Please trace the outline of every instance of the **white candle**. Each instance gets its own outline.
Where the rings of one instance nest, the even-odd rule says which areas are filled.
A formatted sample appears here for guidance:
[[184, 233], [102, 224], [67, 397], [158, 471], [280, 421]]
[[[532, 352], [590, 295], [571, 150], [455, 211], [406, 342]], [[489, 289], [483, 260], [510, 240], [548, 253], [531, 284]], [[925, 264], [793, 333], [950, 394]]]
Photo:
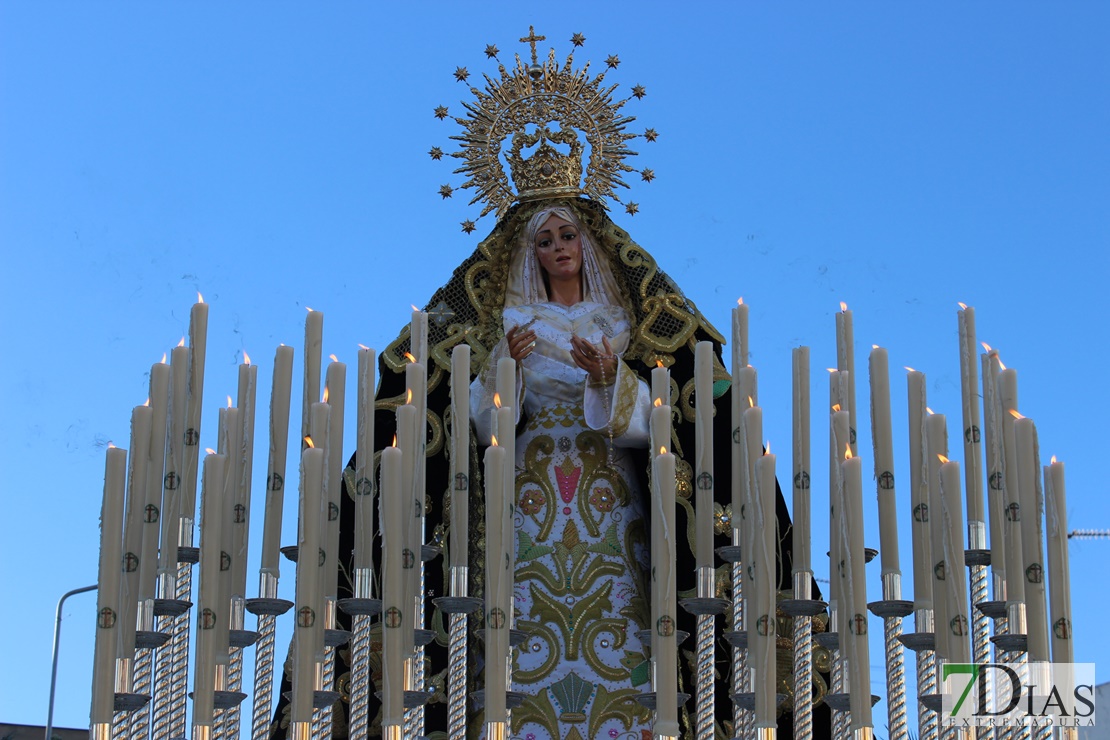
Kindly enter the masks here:
[[[469, 557], [469, 459], [470, 429], [469, 414], [470, 346], [461, 343], [452, 350], [451, 396], [451, 440], [450, 501], [451, 509], [449, 542], [451, 567], [467, 567]], [[451, 595], [466, 596], [465, 592]]]
[[750, 366], [746, 366], [739, 369], [736, 373], [736, 383], [737, 391], [736, 395], [742, 409], [745, 410], [759, 403], [758, 392], [758, 381], [756, 369]]
[[676, 557], [675, 538], [675, 456], [669, 452], [657, 454], [652, 464], [652, 564], [654, 579], [652, 594], [652, 623], [654, 630], [652, 637], [652, 648], [655, 664], [656, 715], [653, 729], [656, 736], [677, 736], [679, 732], [677, 701], [677, 678], [678, 664], [677, 641], [675, 633], [677, 599], [674, 566]]
[[404, 662], [407, 656], [403, 648], [403, 614], [412, 604], [404, 600], [403, 551], [405, 547], [404, 524], [407, 512], [402, 486], [402, 451], [395, 446], [383, 449], [381, 461], [381, 498], [383, 592], [383, 646], [382, 650], [383, 696], [383, 726], [397, 726], [403, 723]]
[[309, 447], [302, 452], [300, 472], [298, 558], [296, 572], [296, 595], [294, 644], [293, 689], [291, 707], [291, 722], [311, 722], [313, 693], [315, 689], [316, 662], [321, 656], [317, 656], [317, 646], [322, 644], [323, 623], [322, 604], [320, 597], [320, 570], [317, 555], [320, 545], [321, 519], [326, 503], [323, 493], [323, 478], [326, 461], [325, 449]]
[[[763, 420], [761, 407], [755, 406], [745, 411], [743, 417], [744, 466], [747, 484], [744, 490], [744, 501], [742, 505], [742, 543], [751, 543], [741, 555], [750, 564], [754, 554], [757, 534], [754, 499], [759, 495], [758, 462], [763, 454], [762, 440], [763, 436]], [[750, 632], [751, 623], [745, 620]]]
[[486, 628], [485, 649], [485, 714], [487, 722], [506, 722], [506, 662], [508, 655], [509, 614], [506, 605], [511, 609], [511, 595], [505, 592], [509, 573], [509, 559], [506, 539], [512, 535], [504, 529], [504, 511], [506, 507], [504, 478], [507, 457], [505, 448], [494, 445], [486, 449], [485, 457], [486, 513], [486, 601], [485, 624]]
[[792, 382], [793, 446], [792, 463], [793, 513], [793, 573], [808, 573], [812, 571], [811, 556], [811, 512], [810, 489], [811, 474], [810, 425], [810, 372], [809, 347], [796, 347], [792, 353]]
[[1023, 570], [1025, 582], [1028, 644], [1028, 660], [1036, 662], [1048, 662], [1050, 658], [1043, 549], [1042, 544], [1044, 533], [1041, 521], [1041, 512], [1044, 506], [1043, 495], [1039, 485], [1040, 472], [1039, 449], [1035, 425], [1032, 419], [1020, 418], [1015, 420], [1015, 436], [1018, 450], [1022, 540], [1023, 546]]
[[325, 488], [327, 501], [324, 548], [325, 553], [324, 598], [337, 597], [338, 574], [339, 516], [340, 512], [342, 479], [345, 462], [343, 451], [343, 443], [346, 371], [346, 364], [333, 360], [327, 368], [325, 392], [330, 410], [327, 448], [327, 468], [325, 476]]
[[[926, 470], [926, 387], [924, 374], [908, 368], [907, 381], [908, 399], [911, 526], [913, 561], [914, 607], [916, 612], [933, 609], [932, 586], [933, 578], [929, 515], [928, 479]], [[924, 625], [918, 625], [919, 631], [925, 632]]]
[[498, 443], [504, 451], [504, 473], [502, 478], [503, 492], [503, 504], [501, 508], [503, 539], [508, 564], [502, 585], [502, 598], [506, 599], [502, 606], [509, 620], [510, 629], [515, 622], [513, 610], [513, 595], [515, 587], [515, 539], [512, 513], [516, 499], [515, 473], [516, 441], [514, 430], [516, 417], [514, 408], [504, 406], [496, 410], [497, 418], [497, 427], [502, 430], [510, 430], [498, 438]]
[[[503, 357], [498, 360], [496, 368], [496, 390], [499, 395], [502, 406], [507, 407], [516, 407], [518, 403], [516, 381], [516, 361], [509, 357]], [[505, 437], [510, 433], [506, 430]]]
[[1023, 545], [1021, 522], [1020, 484], [1015, 419], [1010, 412], [1017, 410], [1017, 370], [1007, 369], [1001, 371], [996, 379], [996, 389], [1000, 411], [1003, 459], [1002, 468], [1002, 483], [1005, 503], [1004, 512], [1004, 538], [1006, 586], [1006, 602], [1026, 602], [1023, 556]]
[[[188, 389], [190, 348], [180, 345], [171, 351], [171, 371], [172, 393], [169, 417], [169, 442], [164, 481], [163, 505], [160, 512], [161, 530], [158, 570], [159, 575], [164, 578], [175, 579], [177, 570], [177, 550], [180, 543], [179, 538], [181, 516], [184, 461], [185, 423]], [[161, 598], [176, 598], [176, 594], [162, 593]]]
[[132, 413], [126, 508], [123, 533], [122, 586], [118, 608], [120, 619], [120, 636], [117, 657], [125, 659], [133, 659], [135, 651], [136, 616], [139, 597], [139, 569], [141, 561], [144, 511], [147, 499], [146, 491], [147, 471], [153, 411], [150, 406], [135, 406]]
[[253, 472], [253, 460], [258, 366], [250, 364], [249, 358], [244, 352], [244, 363], [238, 367], [237, 406], [239, 410], [240, 444], [236, 454], [239, 459], [236, 484], [234, 489], [235, 503], [235, 515], [232, 520], [234, 528], [232, 558], [232, 596], [245, 597], [249, 538], [250, 507]]
[[671, 409], [669, 405], [663, 404], [652, 408], [650, 419], [651, 457], [653, 458], [660, 453], [660, 448], [669, 448], [671, 433]]
[[[218, 494], [222, 504], [222, 519], [220, 527], [221, 557], [219, 576], [218, 618], [214, 633], [217, 646], [216, 663], [226, 665], [229, 657], [229, 619], [231, 599], [233, 595], [233, 570], [235, 563], [235, 548], [234, 544], [236, 524], [235, 492], [239, 477], [242, 426], [240, 422], [240, 409], [232, 407], [218, 409], [218, 452], [226, 458], [222, 480], [223, 491]], [[211, 485], [219, 485], [218, 480]]]
[[411, 350], [416, 362], [428, 366], [428, 317], [426, 313], [414, 308], [411, 316], [410, 329], [410, 342]]
[[841, 462], [841, 475], [843, 483], [842, 534], [842, 548], [845, 553], [846, 579], [844, 579], [845, 590], [841, 597], [841, 641], [848, 664], [847, 672], [850, 701], [851, 728], [855, 730], [873, 726], [870, 695], [870, 667], [867, 622], [867, 605], [862, 504], [862, 460], [856, 456]]
[[221, 598], [220, 575], [226, 468], [227, 459], [225, 455], [209, 454], [204, 458], [202, 489], [202, 512], [199, 575], [200, 579], [195, 655], [195, 672], [193, 698], [193, 726], [211, 726], [213, 721], [216, 662], [221, 649], [226, 652], [227, 643], [219, 644], [218, 628], [228, 620], [228, 603]]
[[852, 455], [858, 455], [856, 443], [857, 417], [855, 383], [853, 314], [842, 301], [841, 306], [842, 310], [836, 316], [837, 354], [837, 370], [848, 373], [847, 377], [841, 375], [841, 380], [844, 385], [844, 391], [841, 404], [843, 410], [849, 411]]
[[375, 431], [374, 408], [374, 378], [375, 350], [368, 348], [360, 348], [358, 355], [357, 401], [357, 439], [355, 473], [355, 525], [354, 568], [359, 569], [372, 568], [372, 554], [375, 494], [374, 481], [374, 437]]
[[737, 307], [732, 309], [733, 367], [734, 371], [749, 364], [749, 306], [740, 298]]
[[1050, 465], [1044, 468], [1048, 547], [1047, 554], [1050, 578], [1051, 659], [1057, 663], [1074, 663], [1074, 651], [1072, 638], [1071, 619], [1070, 567], [1068, 550], [1065, 475], [1064, 463], [1053, 458]]
[[[326, 493], [327, 453], [330, 431], [330, 418], [331, 408], [328, 403], [316, 402], [310, 406], [309, 430], [312, 447], [318, 450], [320, 457], [324, 460], [320, 480], [320, 496], [319, 512], [312, 520], [316, 529], [316, 548], [309, 553], [300, 548], [298, 554], [298, 573], [302, 557], [310, 557], [308, 564], [312, 564], [315, 568], [311, 584], [315, 591], [309, 598], [313, 604], [320, 628], [312, 633], [316, 642], [313, 650], [318, 660], [322, 658], [324, 647], [323, 600], [325, 584], [323, 580], [324, 568], [327, 563], [323, 540], [326, 530], [326, 520], [328, 507]], [[299, 530], [298, 537], [303, 538], [305, 534]]]
[[936, 622], [937, 632], [945, 632], [948, 653], [943, 656], [951, 663], [970, 663], [972, 658], [969, 639], [970, 631], [970, 613], [965, 564], [962, 502], [960, 484], [960, 465], [954, 461], [945, 461], [940, 468], [941, 507], [936, 525], [944, 530], [942, 539], [946, 577], [944, 581], [946, 612], [946, 623]]
[[402, 564], [404, 587], [402, 602], [402, 649], [407, 659], [413, 649], [413, 631], [416, 627], [414, 608], [418, 584], [417, 574], [419, 570], [416, 565], [421, 549], [421, 533], [418, 528], [423, 507], [422, 502], [417, 499], [415, 461], [418, 446], [417, 437], [417, 408], [410, 403], [397, 407], [397, 446], [402, 453], [402, 497], [405, 507], [403, 525], [404, 537], [402, 549], [403, 560]]
[[[830, 602], [835, 610], [841, 599], [844, 582], [848, 575], [845, 569], [845, 556], [843, 552], [843, 536], [841, 517], [843, 505], [842, 461], [845, 457], [845, 452], [850, 449], [850, 415], [847, 410], [842, 409], [833, 412], [831, 416], [830, 442], [830, 534], [829, 538], [830, 568]], [[837, 391], [840, 387], [838, 382], [843, 373], [837, 372], [831, 376], [831, 382]]]
[[306, 444], [303, 438], [310, 435], [309, 426], [309, 412], [311, 407], [320, 397], [322, 340], [323, 328], [323, 313], [309, 309], [306, 319], [305, 328], [303, 389], [302, 398], [302, 427], [301, 432], [302, 450]]
[[982, 461], [980, 415], [977, 400], [979, 390], [974, 307], [962, 307], [958, 314], [963, 426], [964, 466], [968, 523], [985, 523], [984, 507], [982, 493]]
[[871, 423], [874, 458], [874, 473], [876, 484], [880, 529], [880, 547], [882, 574], [900, 574], [900, 567], [898, 547], [897, 508], [894, 469], [888, 357], [886, 349], [874, 347], [869, 357], [871, 400]]
[[756, 695], [755, 714], [757, 728], [776, 727], [776, 635], [775, 596], [777, 592], [776, 564], [777, 520], [775, 514], [776, 483], [775, 478], [775, 455], [768, 453], [759, 457], [756, 464], [758, 484], [753, 500], [754, 506], [753, 519], [757, 535], [751, 565], [754, 571], [754, 619], [750, 622], [756, 630], [749, 630], [749, 639], [753, 657], [754, 681]]
[[[651, 395], [653, 403], [658, 399], [661, 405], [670, 405], [671, 400], [670, 385], [670, 374], [668, 369], [660, 362], [651, 372]], [[652, 454], [657, 454], [659, 448], [655, 448]]]
[[127, 465], [127, 451], [110, 445], [106, 453], [105, 481], [101, 517], [101, 534], [98, 576], [97, 611], [90, 724], [113, 723], [116, 649], [118, 637], [118, 604], [120, 592], [122, 531]]
[[930, 568], [932, 576], [932, 596], [934, 613], [936, 641], [935, 650], [940, 656], [949, 657], [948, 630], [943, 628], [953, 616], [947, 597], [946, 580], [948, 576], [943, 539], [945, 529], [942, 514], [943, 510], [940, 477], [941, 456], [948, 458], [948, 447], [946, 417], [942, 414], [929, 414], [926, 419], [926, 482], [928, 489], [928, 500], [930, 543]]
[[1005, 498], [1002, 484], [1003, 440], [996, 383], [998, 356], [996, 352], [989, 350], [981, 356], [983, 384], [984, 438], [987, 462], [987, 507], [989, 519], [992, 579], [994, 583], [994, 599], [1003, 600], [1004, 596], [1001, 592], [1005, 582], [1005, 568], [1006, 562], [1004, 542], [1005, 520]]
[[[171, 367], [163, 362], [151, 366], [150, 399], [152, 418], [146, 474], [146, 502], [144, 507], [142, 545], [140, 560], [139, 601], [144, 603], [154, 598], [157, 568], [163, 481], [168, 443], [168, 414]], [[153, 631], [153, 623], [143, 627]]]
[[190, 364], [186, 413], [182, 501], [181, 516], [189, 521], [188, 537], [191, 542], [192, 532], [191, 525], [195, 515], [195, 507], [197, 472], [199, 461], [204, 379], [208, 317], [208, 305], [201, 301], [192, 306], [189, 333]]
[[275, 578], [279, 577], [280, 546], [288, 446], [289, 418], [290, 412], [292, 367], [294, 352], [292, 347], [281, 345], [276, 350], [274, 366], [270, 407], [268, 468], [261, 565], [261, 571]]
[[[695, 425], [696, 437], [695, 460], [695, 500], [696, 568], [713, 568], [714, 560], [714, 517], [713, 504], [714, 500], [713, 421], [714, 408], [713, 401], [713, 347], [711, 342], [702, 341], [695, 344]], [[703, 597], [709, 597], [713, 594], [698, 593]]]

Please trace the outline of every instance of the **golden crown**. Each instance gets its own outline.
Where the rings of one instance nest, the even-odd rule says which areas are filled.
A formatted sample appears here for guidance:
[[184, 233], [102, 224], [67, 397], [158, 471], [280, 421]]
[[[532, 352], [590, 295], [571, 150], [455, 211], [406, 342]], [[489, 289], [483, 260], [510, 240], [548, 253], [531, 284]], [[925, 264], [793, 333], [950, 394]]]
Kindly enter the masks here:
[[[605, 205], [607, 197], [621, 203], [615, 188], [628, 186], [621, 177], [625, 172], [639, 172], [643, 181], [650, 182], [655, 176], [651, 169], [637, 170], [624, 162], [625, 157], [637, 155], [627, 147], [627, 142], [641, 136], [651, 143], [659, 134], [650, 128], [640, 134], [625, 131], [635, 117], [622, 115], [621, 108], [633, 97], [640, 99], [646, 94], [642, 85], [635, 85], [629, 98], [613, 100], [616, 85], [602, 87], [606, 72], [621, 64], [616, 54], [605, 59], [606, 70], [590, 79], [589, 64], [575, 70], [572, 51], [560, 67], [552, 48], [545, 63], [538, 62], [536, 43], [547, 39], [530, 28], [529, 35], [519, 40], [531, 46], [531, 64], [522, 63], [519, 54], [511, 71], [500, 63], [498, 80], [484, 74], [485, 89], [469, 88], [476, 100], [462, 103], [468, 114], [454, 119], [465, 131], [449, 138], [461, 142], [461, 150], [449, 155], [465, 161], [455, 172], [468, 178], [459, 188], [477, 190], [470, 203], [485, 202], [479, 218], [494, 210], [499, 217], [515, 202], [545, 198], [585, 195]], [[465, 83], [470, 73], [462, 66], [453, 73], [457, 81]], [[486, 45], [486, 58], [496, 59], [500, 52], [495, 45]], [[450, 116], [446, 105], [435, 109], [435, 116], [443, 121]], [[438, 190], [443, 198], [451, 197], [455, 188], [446, 183]], [[577, 32], [570, 40], [575, 48], [583, 45], [586, 37]], [[468, 234], [476, 229], [474, 222], [466, 219], [461, 226]], [[433, 147], [429, 154], [438, 161], [445, 155], [439, 147]], [[639, 211], [637, 203], [627, 202], [624, 209], [631, 215]], [[583, 161], [587, 144], [590, 148], [583, 179]], [[510, 174], [506, 175], [503, 160], [508, 162]]]

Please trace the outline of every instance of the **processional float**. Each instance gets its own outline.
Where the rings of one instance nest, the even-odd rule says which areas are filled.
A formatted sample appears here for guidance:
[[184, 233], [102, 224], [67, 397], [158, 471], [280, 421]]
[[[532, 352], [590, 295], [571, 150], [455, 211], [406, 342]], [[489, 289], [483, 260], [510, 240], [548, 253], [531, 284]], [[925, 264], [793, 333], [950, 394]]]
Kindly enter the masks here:
[[[651, 690], [637, 699], [654, 710], [654, 737], [713, 739], [718, 658], [727, 661], [734, 739], [776, 738], [779, 714], [791, 711], [795, 738], [812, 739], [814, 705], [828, 703], [836, 740], [873, 735], [869, 612], [883, 619], [887, 733], [891, 739], [1051, 737], [1052, 727], [965, 728], [946, 726], [941, 705], [944, 664], [1002, 663], [1032, 678], [1052, 663], [1073, 663], [1063, 464], [1054, 460], [1041, 470], [1035, 425], [1018, 413], [1016, 374], [988, 346], [977, 362], [974, 309], [960, 305], [958, 324], [964, 466], [950, 459], [946, 417], [927, 408], [925, 374], [907, 368], [909, 495], [896, 495], [888, 352], [875, 345], [869, 356], [873, 473], [879, 518], [880, 599], [868, 602], [866, 563], [877, 553], [864, 547], [863, 459], [858, 448], [853, 314], [842, 304], [836, 316], [837, 367], [830, 369], [829, 408], [811, 413], [809, 348], [794, 349], [792, 421], [793, 589], [779, 594], [775, 566], [775, 456], [765, 444], [755, 369], [748, 363], [748, 306], [741, 303], [732, 314], [731, 505], [715, 513], [711, 419], [714, 377], [712, 344], [697, 344], [693, 393], [697, 444], [694, 456], [697, 592], [680, 602], [675, 588], [675, 455], [670, 451], [673, 389], [666, 367], [652, 370], [651, 627], [640, 636], [651, 653]], [[280, 535], [287, 466], [293, 347], [280, 346], [274, 358], [259, 595], [246, 597], [246, 568], [252, 489], [257, 365], [239, 366], [237, 400], [218, 410], [218, 448], [199, 455], [209, 305], [199, 301], [192, 309], [188, 339], [151, 370], [149, 404], [133, 409], [130, 448], [107, 450], [91, 722], [94, 740], [209, 740], [239, 737], [247, 687], [243, 663], [254, 647], [250, 733], [255, 740], [269, 736], [274, 700], [275, 620], [289, 618], [294, 631], [290, 734], [298, 740], [331, 738], [337, 648], [350, 649], [350, 734], [367, 737], [370, 691], [380, 691], [384, 738], [409, 740], [439, 730], [453, 740], [465, 738], [468, 702], [483, 707], [487, 738], [510, 736], [512, 708], [524, 697], [512, 690], [513, 649], [526, 634], [516, 628], [512, 607], [515, 365], [510, 358], [498, 364], [495, 439], [484, 458], [486, 562], [484, 599], [468, 593], [467, 547], [449, 548], [449, 593], [436, 601], [449, 618], [447, 727], [425, 727], [423, 707], [433, 694], [425, 684], [423, 647], [434, 635], [427, 627], [423, 563], [444, 556], [424, 532], [425, 405], [428, 373], [427, 311], [412, 314], [406, 402], [397, 407], [397, 439], [374, 460], [374, 350], [358, 351], [355, 462], [346, 482], [355, 499], [354, 596], [337, 602], [339, 507], [347, 367], [332, 355], [320, 403], [323, 315], [310, 309], [306, 323], [296, 546], [283, 549], [297, 566], [294, 600], [279, 597]], [[627, 123], [601, 79], [536, 56], [538, 36], [530, 30], [531, 60], [488, 80], [461, 138], [471, 186], [493, 194], [505, 173], [490, 169], [487, 105], [519, 106], [540, 126], [553, 119], [579, 128], [605, 121], [609, 139], [588, 138], [596, 155], [608, 146], [621, 154], [587, 176], [585, 193], [602, 199], [619, 179]], [[815, 599], [811, 545], [811, 421], [829, 429], [829, 602]], [[449, 542], [468, 542], [469, 424], [452, 424]], [[451, 353], [451, 418], [469, 418], [470, 347], [461, 342]], [[678, 692], [679, 649], [689, 636], [674, 629], [679, 606], [695, 616], [693, 696]], [[897, 539], [899, 516], [910, 518], [913, 541], [913, 600], [903, 598]], [[484, 650], [485, 687], [480, 696], [467, 696], [468, 652]], [[371, 628], [381, 624], [382, 686], [370, 682]], [[911, 720], [903, 645], [916, 654], [916, 718]], [[731, 532], [732, 545], [713, 551], [714, 531]], [[337, 608], [352, 616], [352, 632], [337, 629]], [[374, 533], [382, 536], [380, 572], [374, 572]], [[479, 644], [467, 626], [472, 614], [484, 627]], [[724, 569], [730, 588], [719, 599], [718, 570]], [[1051, 600], [1045, 599], [1045, 535]], [[913, 613], [915, 632], [903, 633], [903, 619]], [[679, 727], [687, 711], [692, 735]]]

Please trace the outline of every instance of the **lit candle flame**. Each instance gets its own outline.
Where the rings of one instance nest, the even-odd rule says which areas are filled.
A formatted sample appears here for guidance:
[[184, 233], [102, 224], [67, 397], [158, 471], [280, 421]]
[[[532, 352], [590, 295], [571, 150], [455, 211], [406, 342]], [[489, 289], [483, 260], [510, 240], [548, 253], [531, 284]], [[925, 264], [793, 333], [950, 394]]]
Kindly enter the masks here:
[[1055, 455], [1053, 455], [1050, 460], [1050, 464], [1055, 464], [1057, 461], [1057, 459]]
[[840, 301], [840, 305], [842, 313], [847, 311], [847, 306], [846, 302], [842, 301]]
[[183, 336], [177, 345], [179, 347], [184, 347], [185, 345], [185, 337]]
[[768, 439], [765, 444], [764, 452], [764, 456], [772, 454], [771, 453], [771, 447], [770, 442]]
[[328, 403], [329, 393], [329, 389], [326, 385], [323, 392], [322, 400], [324, 403]]
[[145, 407], [149, 407], [150, 405], [151, 399], [148, 397], [144, 403], [142, 405]]
[[107, 444], [108, 449], [115, 449], [117, 448], [115, 444], [109, 440], [108, 445]]
[[337, 356], [334, 354], [330, 354], [328, 358], [332, 360], [332, 362], [339, 362]]
[[315, 311], [312, 308], [305, 306], [307, 312], [311, 313]]
[[233, 405], [232, 399], [230, 395], [226, 395], [227, 401], [227, 407], [232, 409]]
[[832, 409], [835, 413], [841, 411], [841, 406], [838, 402], [837, 404], [833, 404]]
[[212, 455], [217, 454], [216, 450], [215, 450], [211, 448], [206, 448], [206, 452], [207, 454]]
[[853, 458], [853, 455], [851, 449], [850, 444], [846, 443], [845, 448], [844, 460], [849, 460]]
[[242, 353], [243, 355], [243, 364], [249, 366], [251, 365], [251, 361], [248, 354], [244, 349]]
[[926, 412], [930, 415], [934, 415], [935, 412], [929, 407], [926, 407]]
[[950, 459], [943, 455], [939, 454], [937, 454], [937, 458], [939, 459], [942, 464], [948, 463]]
[[962, 302], [958, 302], [958, 306], [962, 309], [960, 310], [964, 310], [968, 309], [966, 304]]
[[838, 372], [838, 369], [836, 368], [826, 368], [826, 370], [830, 373], [834, 373]]
[[1009, 414], [1015, 419], [1022, 419], [1027, 418], [1014, 409], [1010, 409]]
[[665, 446], [661, 446], [659, 454], [666, 454], [666, 450], [667, 451]]
[[[1006, 370], [1007, 368], [1004, 363], [1000, 360], [999, 359], [999, 364], [1000, 370]], [[997, 357], [997, 353], [993, 353], [996, 355]]]
[[309, 448], [315, 448], [315, 446], [311, 437], [309, 436], [305, 436], [304, 439], [305, 442]]
[[989, 353], [993, 352], [993, 351], [990, 345], [985, 342], [980, 342], [981, 346], [983, 347], [985, 351]]
[[753, 408], [754, 406], [754, 401], [751, 395], [748, 396], [749, 408]]
[[395, 448], [397, 447], [397, 435], [395, 434], [394, 433], [391, 446]]
[[367, 346], [360, 343], [357, 345], [363, 350], [368, 350], [371, 349]]
[[904, 366], [904, 369], [911, 373], [916, 372], [918, 372], [913, 368], [908, 366]]
[[741, 297], [739, 297], [737, 302], [739, 306], [740, 305], [743, 305], [743, 298]]
[[876, 344], [873, 344], [872, 347], [873, 350], [876, 350], [880, 348], [880, 346]]
[[663, 368], [664, 367], [664, 363], [660, 360], [658, 360], [656, 361], [658, 369], [659, 368]]
[[419, 312], [420, 310], [418, 307], [412, 304], [410, 304], [411, 307], [414, 312]]
[[164, 353], [163, 354], [160, 364], [166, 364], [167, 360], [167, 355], [168, 354]]
[[499, 393], [495, 392], [493, 399], [494, 406], [499, 409], [503, 406], [502, 405]]
[[662, 406], [662, 402], [661, 398], [655, 398], [653, 404], [656, 408]]
[[413, 399], [413, 394], [411, 389], [407, 390], [406, 400], [406, 404], [411, 404]]
[[499, 446], [498, 441], [496, 435], [491, 435], [492, 442], [492, 446], [496, 447]]
[[198, 290], [197, 295], [197, 302], [203, 305], [204, 301], [204, 300], [202, 295]]
[[411, 363], [416, 363], [417, 361], [414, 355], [409, 352], [405, 352], [404, 355], [409, 361]]

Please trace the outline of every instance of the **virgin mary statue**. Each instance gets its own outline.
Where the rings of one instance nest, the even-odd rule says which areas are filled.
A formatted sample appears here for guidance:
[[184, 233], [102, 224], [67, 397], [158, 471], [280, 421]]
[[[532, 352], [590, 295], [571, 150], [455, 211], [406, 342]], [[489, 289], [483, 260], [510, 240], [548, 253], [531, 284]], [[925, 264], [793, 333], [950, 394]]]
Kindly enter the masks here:
[[[649, 652], [637, 633], [649, 627], [649, 459], [650, 371], [660, 365], [670, 369], [671, 385], [662, 401], [673, 409], [671, 448], [677, 457], [677, 572], [679, 595], [695, 592], [693, 467], [695, 405], [693, 348], [700, 340], [714, 343], [715, 480], [730, 481], [730, 377], [720, 359], [723, 338], [642, 247], [608, 216], [606, 206], [626, 166], [629, 117], [622, 117], [602, 74], [591, 79], [572, 63], [538, 62], [532, 32], [532, 63], [501, 69], [464, 117], [460, 171], [499, 219], [493, 229], [429, 301], [426, 510], [427, 538], [444, 549], [443, 557], [425, 563], [425, 585], [430, 598], [449, 592], [448, 554], [457, 547], [469, 552], [469, 594], [482, 598], [485, 547], [481, 453], [489, 443], [497, 360], [512, 357], [516, 367], [515, 583], [513, 597], [514, 626], [527, 635], [515, 652], [511, 686], [524, 700], [511, 714], [510, 737], [526, 740], [651, 739], [651, 712], [634, 698], [650, 689]], [[375, 434], [379, 451], [394, 439], [396, 407], [406, 402], [405, 367], [411, 342], [407, 328], [381, 355]], [[470, 542], [449, 540], [449, 430], [459, 423], [472, 425], [470, 456]], [[425, 737], [446, 727], [446, 618], [428, 599], [426, 624], [437, 636], [424, 650], [426, 684], [434, 693], [425, 710]], [[471, 349], [470, 419], [451, 418], [451, 350], [462, 342]], [[727, 650], [719, 645], [716, 737], [732, 737]], [[790, 518], [780, 493], [777, 505], [779, 589], [791, 585]], [[351, 594], [352, 584], [342, 575], [353, 544], [353, 498], [342, 496], [340, 597]], [[339, 651], [335, 737], [347, 734], [348, 653]], [[732, 544], [730, 493], [719, 486], [714, 511], [716, 545]], [[679, 690], [693, 693], [691, 655], [681, 650]], [[381, 688], [380, 632], [375, 632], [371, 679]], [[485, 737], [481, 708], [468, 716], [468, 737]], [[728, 597], [731, 581], [724, 564], [717, 570], [716, 597]], [[289, 716], [280, 704], [273, 728], [275, 738], [285, 736]], [[682, 709], [681, 737], [693, 738], [690, 713]], [[381, 714], [373, 708], [369, 735], [381, 734]], [[585, 178], [578, 130], [590, 146]], [[694, 633], [694, 618], [680, 614], [678, 629]], [[468, 620], [472, 633], [483, 626], [479, 611]], [[474, 689], [480, 688], [480, 664], [469, 672]], [[344, 492], [354, 490], [352, 468], [347, 468]], [[789, 732], [790, 714], [784, 712], [779, 729]], [[510, 164], [512, 185], [503, 170], [502, 157]]]

